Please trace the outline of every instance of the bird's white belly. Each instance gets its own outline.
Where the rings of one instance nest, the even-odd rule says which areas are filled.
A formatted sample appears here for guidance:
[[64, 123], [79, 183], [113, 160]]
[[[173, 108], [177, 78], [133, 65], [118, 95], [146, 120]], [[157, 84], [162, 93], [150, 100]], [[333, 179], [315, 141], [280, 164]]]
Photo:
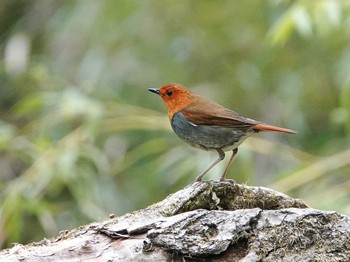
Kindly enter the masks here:
[[249, 135], [245, 135], [247, 136], [242, 136], [237, 142], [229, 146], [225, 147], [222, 148], [223, 151], [230, 151], [236, 148], [246, 140], [247, 137], [248, 139]]

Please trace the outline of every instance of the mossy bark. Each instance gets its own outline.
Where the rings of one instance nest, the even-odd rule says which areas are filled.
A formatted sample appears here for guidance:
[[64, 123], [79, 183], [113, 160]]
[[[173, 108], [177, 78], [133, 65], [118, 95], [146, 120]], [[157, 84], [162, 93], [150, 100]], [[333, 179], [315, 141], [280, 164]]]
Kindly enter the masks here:
[[350, 261], [350, 218], [333, 212], [326, 212], [310, 208], [303, 202], [267, 188], [239, 185], [229, 181], [225, 182], [208, 181], [206, 182], [196, 182], [169, 196], [162, 201], [141, 210], [100, 222], [93, 223], [73, 230], [63, 232], [57, 238], [26, 245], [17, 245], [11, 249], [0, 251], [0, 261], [22, 260], [29, 261], [108, 261], [211, 261]]

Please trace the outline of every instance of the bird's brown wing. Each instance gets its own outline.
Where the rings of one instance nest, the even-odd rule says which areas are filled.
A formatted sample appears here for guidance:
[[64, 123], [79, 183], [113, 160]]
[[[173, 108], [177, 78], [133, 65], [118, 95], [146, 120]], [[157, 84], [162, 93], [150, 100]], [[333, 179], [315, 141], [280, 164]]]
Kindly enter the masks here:
[[235, 112], [225, 108], [217, 104], [211, 104], [210, 106], [206, 107], [197, 108], [197, 107], [190, 106], [180, 111], [185, 116], [186, 120], [196, 125], [220, 126], [240, 128], [249, 128], [255, 125], [260, 124], [260, 122], [247, 118], [241, 116]]
[[189, 106], [180, 111], [186, 119], [188, 121], [193, 124], [197, 125], [201, 125], [227, 127], [240, 129], [245, 130], [251, 129], [256, 132], [265, 131], [271, 131], [278, 132], [295, 134], [296, 131], [289, 129], [270, 125], [251, 119], [241, 116], [235, 112], [221, 106], [215, 103], [211, 103], [209, 107], [201, 107], [199, 110], [198, 107]]

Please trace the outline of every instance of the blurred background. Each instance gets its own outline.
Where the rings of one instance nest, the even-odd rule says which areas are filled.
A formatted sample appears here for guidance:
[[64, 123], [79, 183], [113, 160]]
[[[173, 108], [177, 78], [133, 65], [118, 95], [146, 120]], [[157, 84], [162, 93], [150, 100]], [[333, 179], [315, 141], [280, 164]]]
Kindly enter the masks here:
[[[164, 105], [160, 98], [146, 90], [150, 87], [157, 87], [170, 82], [177, 82], [245, 116], [299, 131], [296, 135], [268, 133], [249, 138], [242, 146], [227, 175], [236, 182], [269, 187], [305, 201], [312, 207], [325, 210], [334, 210], [350, 216], [350, 2], [329, 0], [203, 1], [150, 0], [146, 1], [75, 0], [1, 0], [0, 6], [0, 248], [11, 247], [13, 242], [26, 243], [57, 235], [62, 230], [106, 219], [111, 212], [118, 216], [130, 211], [143, 208], [186, 186], [217, 157], [216, 153], [197, 150], [182, 142], [171, 130]], [[205, 179], [218, 179], [229, 157], [212, 171]]]

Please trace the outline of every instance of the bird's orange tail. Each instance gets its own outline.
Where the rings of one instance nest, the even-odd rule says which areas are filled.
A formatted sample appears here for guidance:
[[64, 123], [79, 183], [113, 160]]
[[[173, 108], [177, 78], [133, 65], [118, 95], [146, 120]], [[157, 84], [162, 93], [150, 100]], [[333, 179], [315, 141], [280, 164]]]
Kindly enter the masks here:
[[266, 124], [256, 124], [258, 125], [254, 125], [252, 128], [259, 131], [270, 131], [286, 133], [294, 134], [298, 132], [290, 129], [284, 128], [283, 128]]

